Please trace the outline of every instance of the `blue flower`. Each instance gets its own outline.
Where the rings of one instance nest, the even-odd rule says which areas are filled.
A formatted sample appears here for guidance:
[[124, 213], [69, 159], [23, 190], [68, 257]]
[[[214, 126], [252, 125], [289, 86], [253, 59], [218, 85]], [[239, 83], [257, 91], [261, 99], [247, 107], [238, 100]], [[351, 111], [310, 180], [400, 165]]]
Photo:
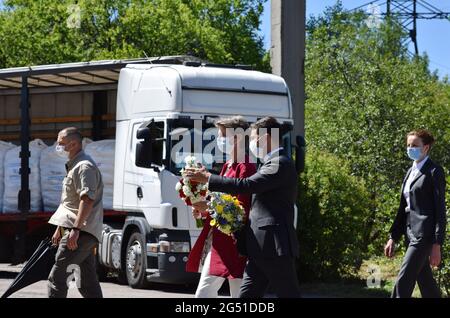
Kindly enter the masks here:
[[218, 217], [217, 220], [220, 225], [225, 225], [227, 224], [227, 220], [222, 217]]

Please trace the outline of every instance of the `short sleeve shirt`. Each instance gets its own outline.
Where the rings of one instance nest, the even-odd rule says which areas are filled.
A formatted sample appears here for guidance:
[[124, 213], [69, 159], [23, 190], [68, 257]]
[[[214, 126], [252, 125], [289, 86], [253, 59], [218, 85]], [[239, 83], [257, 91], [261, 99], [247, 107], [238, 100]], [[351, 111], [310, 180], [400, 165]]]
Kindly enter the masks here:
[[100, 241], [103, 227], [103, 207], [102, 203], [103, 191], [103, 185], [101, 173], [92, 158], [82, 151], [66, 164], [66, 168], [67, 174], [63, 181], [61, 200], [60, 205], [49, 221], [50, 224], [70, 228], [72, 228], [76, 219], [78, 212], [82, 196], [87, 196], [94, 201], [93, 209], [85, 223], [81, 226], [81, 230], [90, 233]]

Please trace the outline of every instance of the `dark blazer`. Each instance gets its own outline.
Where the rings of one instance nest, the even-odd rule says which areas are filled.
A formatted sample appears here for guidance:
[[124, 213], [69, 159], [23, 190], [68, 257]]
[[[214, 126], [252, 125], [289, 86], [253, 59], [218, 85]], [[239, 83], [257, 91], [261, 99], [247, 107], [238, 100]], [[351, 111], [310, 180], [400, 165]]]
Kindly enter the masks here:
[[411, 184], [410, 197], [410, 210], [406, 211], [407, 204], [403, 192], [407, 180], [411, 172], [412, 168], [409, 169], [403, 182], [401, 193], [400, 205], [393, 224], [390, 230], [391, 237], [394, 241], [398, 241], [404, 233], [406, 236], [407, 227], [409, 227], [412, 234], [416, 239], [431, 243], [443, 244], [446, 233], [446, 226], [445, 185], [445, 178], [443, 168], [432, 161], [428, 158], [414, 179]]
[[298, 257], [298, 244], [296, 232], [294, 226], [294, 208], [297, 192], [297, 175], [295, 167], [291, 159], [282, 153], [275, 153], [263, 164], [256, 174], [248, 178], [241, 179], [229, 178], [213, 175], [209, 178], [209, 190], [234, 194], [245, 193], [253, 193], [249, 221], [246, 226], [245, 235], [246, 255], [255, 258], [267, 258], [281, 256]]

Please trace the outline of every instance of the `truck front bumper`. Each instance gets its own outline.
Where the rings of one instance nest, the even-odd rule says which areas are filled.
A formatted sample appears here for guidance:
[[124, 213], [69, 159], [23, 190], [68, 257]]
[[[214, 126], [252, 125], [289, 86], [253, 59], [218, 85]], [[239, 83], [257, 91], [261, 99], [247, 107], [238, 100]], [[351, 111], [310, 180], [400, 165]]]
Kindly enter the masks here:
[[148, 264], [153, 264], [158, 266], [154, 269], [147, 269], [147, 280], [150, 282], [177, 284], [189, 284], [197, 282], [200, 276], [200, 273], [192, 273], [186, 272], [186, 264], [189, 253], [147, 253], [147, 260]]

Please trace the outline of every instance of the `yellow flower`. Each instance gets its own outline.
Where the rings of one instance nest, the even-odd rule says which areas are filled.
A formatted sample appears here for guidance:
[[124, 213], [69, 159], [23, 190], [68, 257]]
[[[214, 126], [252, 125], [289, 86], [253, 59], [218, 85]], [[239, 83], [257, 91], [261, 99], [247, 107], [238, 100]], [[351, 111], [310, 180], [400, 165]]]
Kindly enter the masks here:
[[229, 225], [225, 225], [227, 226], [222, 227], [222, 232], [228, 235], [231, 235], [231, 227]]
[[228, 194], [224, 195], [221, 197], [226, 201], [230, 201], [234, 198], [230, 195]]
[[223, 213], [223, 209], [224, 207], [222, 205], [218, 205], [216, 208], [218, 214], [219, 212], [219, 214]]
[[216, 224], [216, 220], [214, 219], [213, 218], [210, 222], [210, 226], [215, 226]]

